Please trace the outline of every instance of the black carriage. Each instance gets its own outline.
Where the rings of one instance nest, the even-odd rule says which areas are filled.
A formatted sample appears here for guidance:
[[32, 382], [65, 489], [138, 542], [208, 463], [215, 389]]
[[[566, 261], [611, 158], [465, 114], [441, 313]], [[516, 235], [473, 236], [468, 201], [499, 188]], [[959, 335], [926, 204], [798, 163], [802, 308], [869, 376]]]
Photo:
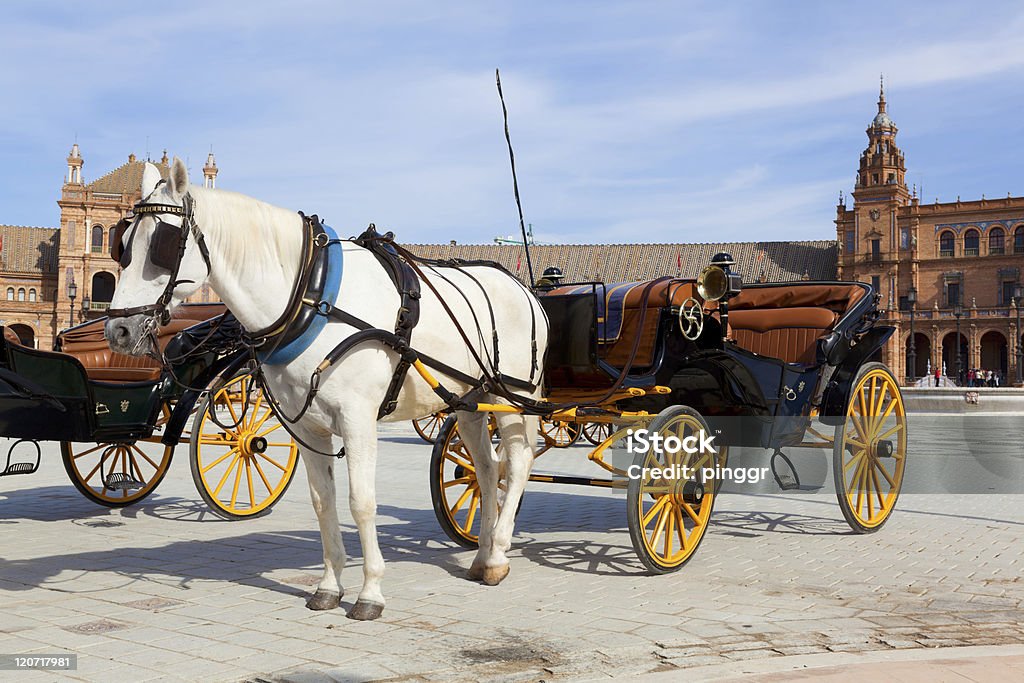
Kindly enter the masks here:
[[[729, 447], [758, 447], [772, 451], [771, 470], [783, 489], [799, 485], [796, 471], [782, 450], [802, 447], [831, 449], [833, 477], [840, 507], [851, 528], [862, 533], [877, 531], [891, 515], [901, 488], [907, 453], [906, 417], [898, 383], [890, 370], [874, 359], [894, 328], [878, 325], [877, 295], [868, 284], [856, 282], [797, 282], [742, 286], [728, 254], [719, 254], [697, 280], [666, 277], [644, 282], [610, 284], [590, 282], [538, 291], [552, 329], [545, 366], [549, 402], [563, 406], [549, 418], [578, 425], [596, 444], [588, 458], [612, 475], [605, 478], [586, 478], [534, 473], [530, 480], [627, 489], [627, 518], [633, 545], [644, 565], [657, 574], [676, 570], [692, 557], [705, 532], [728, 464]], [[457, 423], [451, 417], [437, 435], [431, 466], [431, 484], [436, 516], [449, 537], [468, 548], [476, 545], [479, 498], [471, 456], [458, 437]], [[713, 435], [714, 447], [702, 452], [651, 448], [618, 457], [616, 449], [633, 440], [642, 428], [663, 438]], [[546, 437], [538, 455], [556, 445]]]
[[43, 351], [21, 345], [14, 334], [5, 334], [0, 342], [0, 436], [9, 440], [1, 475], [31, 474], [39, 467], [40, 441], [60, 441], [63, 464], [76, 488], [90, 500], [109, 507], [125, 507], [146, 498], [157, 487], [168, 470], [175, 447], [182, 441], [189, 441], [191, 467], [198, 490], [213, 512], [230, 519], [249, 517], [267, 512], [289, 485], [297, 463], [297, 450], [290, 440], [273, 450], [269, 434], [279, 427], [249, 377], [246, 354], [239, 344], [243, 330], [221, 304], [186, 304], [179, 307], [168, 324], [158, 328], [157, 341], [166, 361], [112, 353], [103, 335], [105, 317], [62, 331], [55, 351]]

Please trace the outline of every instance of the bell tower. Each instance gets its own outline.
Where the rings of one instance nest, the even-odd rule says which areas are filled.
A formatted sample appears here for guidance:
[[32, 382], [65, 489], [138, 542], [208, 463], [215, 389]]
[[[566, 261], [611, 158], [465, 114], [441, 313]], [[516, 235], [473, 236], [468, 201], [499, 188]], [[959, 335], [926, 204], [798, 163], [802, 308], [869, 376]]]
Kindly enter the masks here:
[[212, 147], [206, 162], [203, 168], [204, 180], [204, 187], [212, 189], [215, 188], [216, 178], [218, 170], [213, 152]]
[[903, 153], [894, 142], [898, 130], [888, 112], [883, 80], [881, 82], [876, 114], [866, 130], [868, 145], [860, 155], [859, 166], [852, 195], [853, 207], [849, 210], [844, 199], [837, 208], [837, 235], [840, 246], [838, 265], [839, 276], [845, 279], [855, 279], [873, 284], [880, 296], [883, 309], [896, 308], [898, 301], [896, 277], [901, 256], [909, 255], [911, 236], [900, 224], [900, 211], [911, 204], [911, 196], [905, 182], [906, 167]]
[[904, 155], [896, 145], [895, 140], [898, 129], [888, 114], [883, 81], [880, 86], [878, 105], [878, 111], [871, 124], [866, 130], [869, 141], [868, 146], [861, 155], [854, 196], [859, 199], [858, 195], [877, 200], [883, 196], [902, 199], [904, 204], [909, 197], [905, 181], [905, 168]]

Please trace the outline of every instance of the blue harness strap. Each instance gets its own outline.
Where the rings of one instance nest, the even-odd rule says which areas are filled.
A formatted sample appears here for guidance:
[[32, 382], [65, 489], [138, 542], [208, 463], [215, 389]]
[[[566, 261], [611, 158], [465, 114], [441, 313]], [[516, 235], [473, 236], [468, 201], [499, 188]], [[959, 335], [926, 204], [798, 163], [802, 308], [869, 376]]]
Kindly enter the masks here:
[[[324, 329], [328, 322], [328, 315], [318, 311], [304, 331], [291, 341], [275, 349], [269, 354], [258, 354], [261, 361], [271, 365], [282, 365], [292, 362], [308, 348]], [[337, 240], [337, 234], [330, 226], [320, 223], [328, 239], [328, 243], [325, 249], [326, 268], [325, 283], [321, 301], [328, 303], [333, 307], [337, 302], [343, 271], [344, 254], [342, 246]]]

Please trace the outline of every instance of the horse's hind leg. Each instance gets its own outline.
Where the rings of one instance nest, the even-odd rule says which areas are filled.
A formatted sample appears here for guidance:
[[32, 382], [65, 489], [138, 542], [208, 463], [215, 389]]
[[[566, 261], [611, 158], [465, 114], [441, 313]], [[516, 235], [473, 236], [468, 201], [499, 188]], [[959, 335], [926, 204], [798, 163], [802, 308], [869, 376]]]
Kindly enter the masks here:
[[503, 454], [505, 458], [505, 477], [506, 493], [492, 531], [489, 557], [481, 578], [487, 585], [497, 585], [509, 574], [510, 566], [506, 553], [510, 548], [514, 530], [515, 518], [533, 465], [535, 436], [539, 425], [536, 417], [506, 414], [498, 416], [498, 426], [501, 434]]
[[490, 557], [494, 524], [497, 518], [499, 470], [499, 463], [490, 440], [490, 434], [487, 428], [488, 414], [470, 412], [457, 412], [459, 434], [472, 456], [480, 495], [480, 516], [479, 549], [468, 572], [468, 577], [472, 580], [481, 580], [491, 563]]
[[[346, 560], [346, 555], [341, 536], [336, 504], [336, 492], [334, 476], [335, 459], [302, 449], [302, 454], [307, 471], [312, 502], [319, 524], [323, 549], [324, 563], [324, 572], [316, 591], [307, 601], [306, 606], [312, 610], [326, 610], [338, 607], [344, 591], [340, 579]], [[331, 442], [326, 440], [326, 444], [315, 442], [317, 450], [328, 452]]]
[[381, 583], [385, 570], [384, 560], [378, 544], [376, 525], [376, 504], [375, 481], [377, 453], [377, 438], [375, 416], [367, 416], [362, 422], [355, 416], [345, 415], [346, 427], [344, 435], [348, 465], [350, 509], [358, 530], [363, 554], [364, 583], [356, 603], [346, 616], [358, 620], [372, 620], [378, 618], [384, 610], [385, 602], [381, 589]]

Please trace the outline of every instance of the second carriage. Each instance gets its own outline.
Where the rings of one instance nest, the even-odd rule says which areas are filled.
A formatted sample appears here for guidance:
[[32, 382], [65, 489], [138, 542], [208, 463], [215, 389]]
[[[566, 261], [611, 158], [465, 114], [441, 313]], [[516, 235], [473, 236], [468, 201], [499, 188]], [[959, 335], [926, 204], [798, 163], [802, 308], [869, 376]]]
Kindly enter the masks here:
[[[533, 473], [531, 481], [625, 489], [631, 543], [647, 569], [658, 574], [677, 570], [693, 556], [705, 533], [728, 465], [729, 448], [752, 447], [772, 451], [771, 469], [783, 489], [799, 484], [798, 474], [782, 449], [809, 448], [831, 450], [833, 478], [840, 509], [853, 531], [875, 532], [890, 518], [902, 485], [907, 453], [906, 415], [898, 383], [890, 370], [874, 360], [894, 329], [878, 324], [877, 295], [868, 284], [856, 282], [800, 282], [743, 286], [728, 254], [718, 254], [697, 280], [667, 277], [649, 281], [617, 284], [583, 283], [539, 292], [552, 329], [545, 368], [549, 402], [571, 406], [547, 416], [552, 424], [574, 425], [597, 441], [587, 458], [605, 472], [604, 478]], [[430, 468], [431, 492], [436, 515], [444, 532], [459, 545], [476, 547], [480, 498], [472, 459], [460, 439], [454, 416], [438, 427]], [[700, 452], [651, 448], [621, 455], [621, 447], [643, 428], [650, 435], [682, 440], [701, 433], [713, 435], [717, 447]], [[559, 444], [546, 435], [537, 453], [538, 458]]]
[[242, 330], [221, 304], [186, 304], [177, 309], [173, 318], [156, 331], [157, 344], [164, 354], [164, 363], [148, 357], [129, 357], [111, 352], [103, 335], [105, 317], [62, 331], [53, 352], [26, 347], [12, 334], [0, 337], [0, 436], [11, 440], [0, 475], [30, 474], [38, 468], [41, 455], [40, 441], [59, 441], [63, 464], [73, 484], [89, 500], [108, 507], [123, 507], [139, 502], [151, 494], [166, 476], [176, 446], [182, 441], [188, 442], [190, 466], [197, 489], [212, 512], [226, 519], [243, 519], [267, 513], [291, 483], [297, 466], [297, 447], [281, 428], [251, 376], [245, 353], [237, 346]]

